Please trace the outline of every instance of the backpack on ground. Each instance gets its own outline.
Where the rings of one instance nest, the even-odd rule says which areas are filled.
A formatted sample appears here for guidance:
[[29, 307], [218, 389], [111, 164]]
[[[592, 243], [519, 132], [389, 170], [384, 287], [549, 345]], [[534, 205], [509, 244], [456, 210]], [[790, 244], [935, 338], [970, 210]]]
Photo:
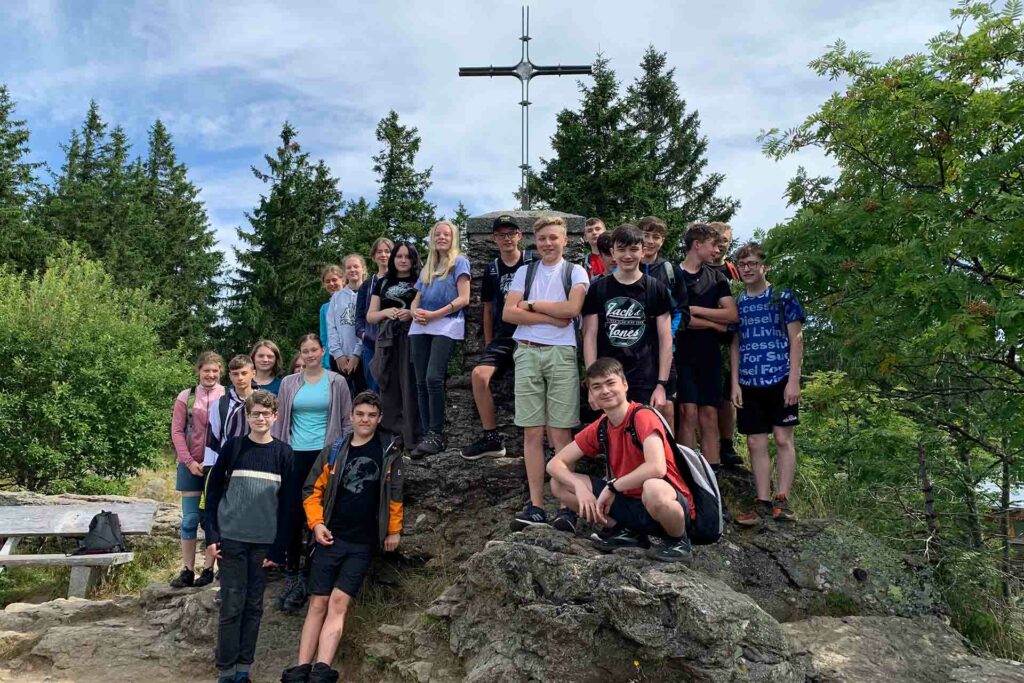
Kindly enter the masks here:
[[84, 555], [114, 553], [127, 551], [126, 541], [122, 532], [118, 514], [108, 511], [102, 511], [94, 516], [90, 522], [89, 529], [84, 538], [79, 542], [79, 546], [71, 555]]
[[[643, 445], [636, 433], [635, 424], [636, 414], [641, 410], [649, 410], [658, 417], [664, 428], [678, 471], [691, 492], [695, 509], [695, 516], [692, 520], [687, 516], [686, 525], [687, 536], [694, 545], [701, 545], [715, 543], [720, 539], [724, 528], [721, 497], [715, 474], [702, 454], [675, 442], [665, 418], [656, 410], [648, 406], [642, 405], [631, 411], [627, 418], [627, 432], [635, 446], [642, 451]], [[608, 457], [609, 478], [611, 476], [608, 431], [608, 418], [606, 414], [600, 418], [597, 431], [599, 446]]]

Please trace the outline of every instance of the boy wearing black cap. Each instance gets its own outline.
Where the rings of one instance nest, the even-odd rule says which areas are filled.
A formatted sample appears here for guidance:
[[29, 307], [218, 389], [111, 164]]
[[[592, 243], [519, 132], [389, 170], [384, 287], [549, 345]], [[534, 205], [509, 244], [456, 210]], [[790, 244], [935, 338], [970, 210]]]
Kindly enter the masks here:
[[467, 460], [477, 460], [484, 457], [504, 457], [506, 451], [497, 429], [496, 410], [490, 387], [491, 380], [514, 366], [513, 357], [517, 344], [513, 337], [517, 325], [503, 321], [503, 310], [506, 296], [516, 271], [521, 265], [535, 260], [532, 252], [519, 250], [522, 231], [509, 215], [500, 215], [492, 223], [492, 237], [499, 249], [499, 256], [486, 266], [481, 289], [481, 301], [483, 305], [483, 331], [485, 348], [472, 374], [472, 383], [474, 399], [484, 432], [481, 438], [461, 450], [461, 456]]

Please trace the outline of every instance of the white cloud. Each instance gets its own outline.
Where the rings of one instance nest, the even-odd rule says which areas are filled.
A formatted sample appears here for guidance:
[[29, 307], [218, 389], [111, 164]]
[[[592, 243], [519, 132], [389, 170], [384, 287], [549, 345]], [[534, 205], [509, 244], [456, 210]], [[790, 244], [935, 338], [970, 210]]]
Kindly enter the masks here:
[[[379, 3], [333, 2], [218, 2], [58, 4], [23, 0], [0, 9], [0, 42], [11, 46], [6, 72], [21, 115], [30, 120], [37, 154], [55, 159], [57, 144], [81, 119], [90, 98], [97, 98], [107, 121], [124, 124], [141, 150], [146, 127], [158, 116], [166, 122], [202, 191], [221, 239], [232, 242], [243, 211], [256, 203], [261, 188], [248, 169], [273, 150], [282, 121], [288, 118], [300, 131], [300, 142], [315, 157], [327, 160], [349, 199], [376, 192], [370, 157], [377, 151], [374, 125], [391, 108], [423, 135], [419, 164], [434, 167], [434, 199], [447, 214], [461, 198], [473, 213], [509, 207], [519, 182], [519, 83], [513, 79], [459, 79], [458, 66], [515, 63], [519, 56], [519, 1], [434, 3], [397, 0]], [[778, 164], [763, 157], [755, 138], [762, 129], [798, 124], [837, 86], [813, 75], [806, 65], [838, 38], [881, 59], [924, 49], [927, 39], [948, 26], [948, 0], [833, 3], [798, 1], [768, 3], [743, 0], [723, 5], [665, 0], [549, 2], [533, 3], [531, 55], [536, 64], [589, 63], [599, 48], [611, 59], [624, 88], [637, 73], [641, 55], [650, 43], [667, 52], [684, 98], [700, 111], [704, 133], [710, 138], [710, 169], [727, 174], [726, 191], [744, 203], [735, 221], [739, 236], [782, 220], [788, 213], [781, 196], [797, 164], [828, 173], [829, 161], [810, 153]], [[531, 86], [531, 164], [551, 155], [549, 141], [559, 109], [578, 105], [576, 78], [540, 78]]]

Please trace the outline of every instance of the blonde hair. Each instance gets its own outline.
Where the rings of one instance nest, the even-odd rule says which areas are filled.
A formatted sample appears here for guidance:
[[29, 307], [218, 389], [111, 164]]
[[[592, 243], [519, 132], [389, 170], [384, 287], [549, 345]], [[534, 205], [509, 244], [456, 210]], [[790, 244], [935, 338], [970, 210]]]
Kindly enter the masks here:
[[268, 348], [273, 354], [275, 359], [271, 371], [272, 376], [276, 376], [280, 374], [282, 370], [282, 359], [280, 349], [273, 341], [266, 339], [262, 339], [253, 344], [249, 354], [253, 359], [260, 348]]
[[[354, 258], [358, 260], [361, 266], [362, 270], [362, 278], [359, 282], [365, 281], [366, 277], [367, 266], [366, 262], [364, 258], [361, 254], [355, 253], [351, 253], [346, 255], [342, 261], [342, 265], [346, 265], [349, 260]], [[347, 275], [346, 278], [347, 281]]]
[[553, 226], [561, 228], [563, 235], [567, 235], [567, 226], [565, 221], [562, 217], [556, 216], [542, 216], [533, 223], [533, 231], [535, 234], [542, 229]]
[[326, 279], [327, 275], [333, 273], [339, 276], [343, 281], [345, 278], [344, 270], [339, 266], [335, 264], [331, 264], [323, 267], [320, 274], [321, 283]]
[[[447, 277], [453, 269], [456, 260], [461, 254], [459, 240], [459, 230], [451, 221], [441, 220], [434, 224], [430, 232], [430, 243], [427, 258], [420, 275], [421, 280], [428, 285], [435, 279], [442, 279]], [[446, 256], [441, 256], [435, 246], [436, 233], [440, 225], [446, 225], [450, 228], [452, 235], [451, 245]]]

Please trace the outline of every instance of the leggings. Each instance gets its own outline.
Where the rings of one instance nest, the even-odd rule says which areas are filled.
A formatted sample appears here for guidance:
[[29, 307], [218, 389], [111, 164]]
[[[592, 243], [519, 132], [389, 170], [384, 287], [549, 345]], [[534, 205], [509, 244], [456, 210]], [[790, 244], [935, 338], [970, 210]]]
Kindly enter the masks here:
[[445, 418], [446, 382], [449, 361], [455, 349], [456, 340], [442, 335], [417, 334], [409, 336], [411, 355], [415, 376], [418, 408], [425, 430], [439, 435], [443, 434]]
[[[304, 509], [302, 505], [302, 489], [314, 463], [320, 454], [320, 449], [310, 451], [293, 451], [293, 485], [298, 489], [292, 492], [297, 509], [293, 509], [292, 524], [287, 543], [285, 568], [286, 572], [297, 572], [300, 568], [300, 560], [305, 554], [306, 545], [305, 540], [308, 529]], [[309, 565], [307, 561], [304, 572], [308, 573]]]
[[197, 533], [200, 523], [200, 510], [199, 512], [200, 498], [199, 494], [198, 495], [183, 496], [181, 504], [182, 510], [182, 517], [180, 537], [183, 540], [197, 540]]

